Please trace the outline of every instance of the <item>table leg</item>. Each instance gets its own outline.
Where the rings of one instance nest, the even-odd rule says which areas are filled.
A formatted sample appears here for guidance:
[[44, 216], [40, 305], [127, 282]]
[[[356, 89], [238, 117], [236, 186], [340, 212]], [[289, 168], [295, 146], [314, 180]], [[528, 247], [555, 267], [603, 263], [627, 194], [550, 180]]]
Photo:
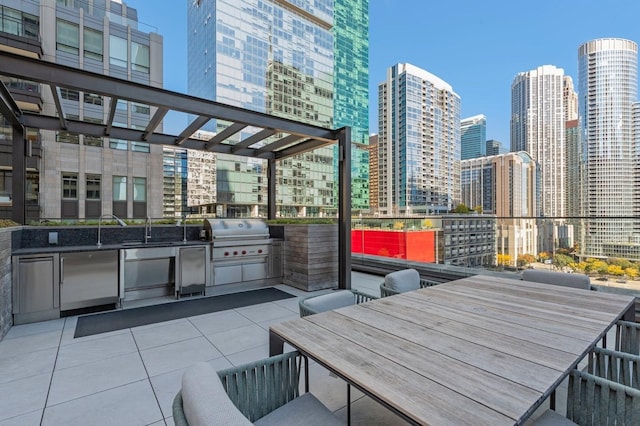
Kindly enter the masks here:
[[284, 351], [284, 340], [278, 335], [271, 331], [269, 333], [269, 356], [272, 356], [282, 354]]
[[351, 387], [349, 383], [347, 383], [347, 425], [350, 426], [351, 424]]

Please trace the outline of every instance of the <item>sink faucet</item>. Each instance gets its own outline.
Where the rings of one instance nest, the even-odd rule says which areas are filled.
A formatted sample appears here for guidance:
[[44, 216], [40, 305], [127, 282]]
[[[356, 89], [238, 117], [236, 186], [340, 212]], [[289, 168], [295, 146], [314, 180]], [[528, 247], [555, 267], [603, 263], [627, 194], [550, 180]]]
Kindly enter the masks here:
[[111, 218], [115, 219], [118, 224], [123, 227], [127, 225], [120, 219], [116, 216], [112, 214], [104, 214], [99, 217], [98, 222], [97, 243], [97, 247], [101, 247], [102, 243], [101, 242], [101, 222], [102, 218], [110, 217]]
[[144, 239], [145, 245], [151, 237], [151, 219], [148, 215], [145, 220], [144, 237]]
[[176, 222], [176, 226], [183, 226], [183, 243], [186, 243], [187, 241], [186, 235], [187, 231], [187, 224], [186, 217], [182, 216], [184, 217]]

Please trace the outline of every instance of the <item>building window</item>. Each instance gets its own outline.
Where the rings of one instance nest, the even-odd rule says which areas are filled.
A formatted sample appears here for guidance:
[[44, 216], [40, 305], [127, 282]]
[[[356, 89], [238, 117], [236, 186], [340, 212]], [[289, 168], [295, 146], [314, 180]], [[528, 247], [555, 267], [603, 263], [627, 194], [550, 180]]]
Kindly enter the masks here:
[[109, 146], [111, 149], [124, 150], [126, 151], [128, 148], [128, 141], [119, 139], [112, 139], [114, 138], [110, 139]]
[[0, 202], [11, 202], [12, 186], [12, 170], [0, 170]]
[[79, 138], [78, 134], [74, 134], [64, 131], [59, 131], [57, 135], [57, 141], [61, 143], [64, 143], [79, 144]]
[[134, 42], [133, 41], [131, 45], [132, 49], [132, 70], [149, 73], [149, 65], [150, 61], [149, 46], [148, 46]]
[[138, 202], [146, 202], [146, 186], [147, 178], [135, 177], [133, 179], [133, 201]]
[[103, 97], [99, 95], [90, 93], [84, 93], [84, 100], [85, 104], [99, 105], [99, 106], [103, 105]]
[[64, 99], [72, 101], [79, 101], [79, 92], [75, 90], [63, 88], [59, 88], [61, 98]]
[[78, 55], [79, 53], [79, 26], [76, 24], [58, 19], [57, 22], [56, 49], [61, 51]]
[[131, 104], [132, 106], [132, 112], [135, 113], [145, 115], [150, 115], [150, 109], [149, 105], [132, 102]]
[[101, 200], [101, 175], [87, 174], [86, 177], [86, 200]]
[[[102, 141], [102, 137], [85, 135], [84, 138], [84, 145], [88, 146], [101, 147], [102, 147], [103, 143]], [[84, 121], [90, 123], [98, 124], [102, 124], [102, 120], [97, 118], [87, 117], [85, 115]]]
[[112, 196], [113, 201], [127, 201], [127, 180], [126, 176], [113, 176], [113, 198]]
[[62, 199], [78, 199], [78, 175], [75, 173], [62, 173]]
[[39, 184], [39, 173], [36, 171], [27, 171], [26, 176], [26, 204], [38, 204]]
[[149, 153], [150, 151], [150, 146], [148, 143], [131, 141], [131, 151]]
[[98, 61], [103, 61], [103, 33], [100, 31], [85, 27], [84, 30], [84, 54], [85, 58], [94, 59]]
[[122, 67], [127, 69], [127, 40], [110, 34], [110, 64]]

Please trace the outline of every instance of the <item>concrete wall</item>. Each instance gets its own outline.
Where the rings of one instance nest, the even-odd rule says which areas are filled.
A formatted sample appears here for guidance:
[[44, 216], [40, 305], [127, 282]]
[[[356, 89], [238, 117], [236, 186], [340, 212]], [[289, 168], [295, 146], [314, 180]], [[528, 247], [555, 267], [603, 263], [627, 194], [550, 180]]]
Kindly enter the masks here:
[[11, 256], [12, 232], [17, 228], [0, 229], [0, 341], [4, 337], [13, 324], [12, 313], [12, 277]]

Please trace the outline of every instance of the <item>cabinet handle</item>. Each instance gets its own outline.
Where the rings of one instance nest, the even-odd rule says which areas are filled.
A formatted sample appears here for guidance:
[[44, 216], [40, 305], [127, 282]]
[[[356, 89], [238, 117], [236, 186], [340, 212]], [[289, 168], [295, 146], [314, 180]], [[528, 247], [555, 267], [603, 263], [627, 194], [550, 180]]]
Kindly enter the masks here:
[[60, 285], [62, 285], [64, 280], [64, 259], [62, 256], [60, 259]]

